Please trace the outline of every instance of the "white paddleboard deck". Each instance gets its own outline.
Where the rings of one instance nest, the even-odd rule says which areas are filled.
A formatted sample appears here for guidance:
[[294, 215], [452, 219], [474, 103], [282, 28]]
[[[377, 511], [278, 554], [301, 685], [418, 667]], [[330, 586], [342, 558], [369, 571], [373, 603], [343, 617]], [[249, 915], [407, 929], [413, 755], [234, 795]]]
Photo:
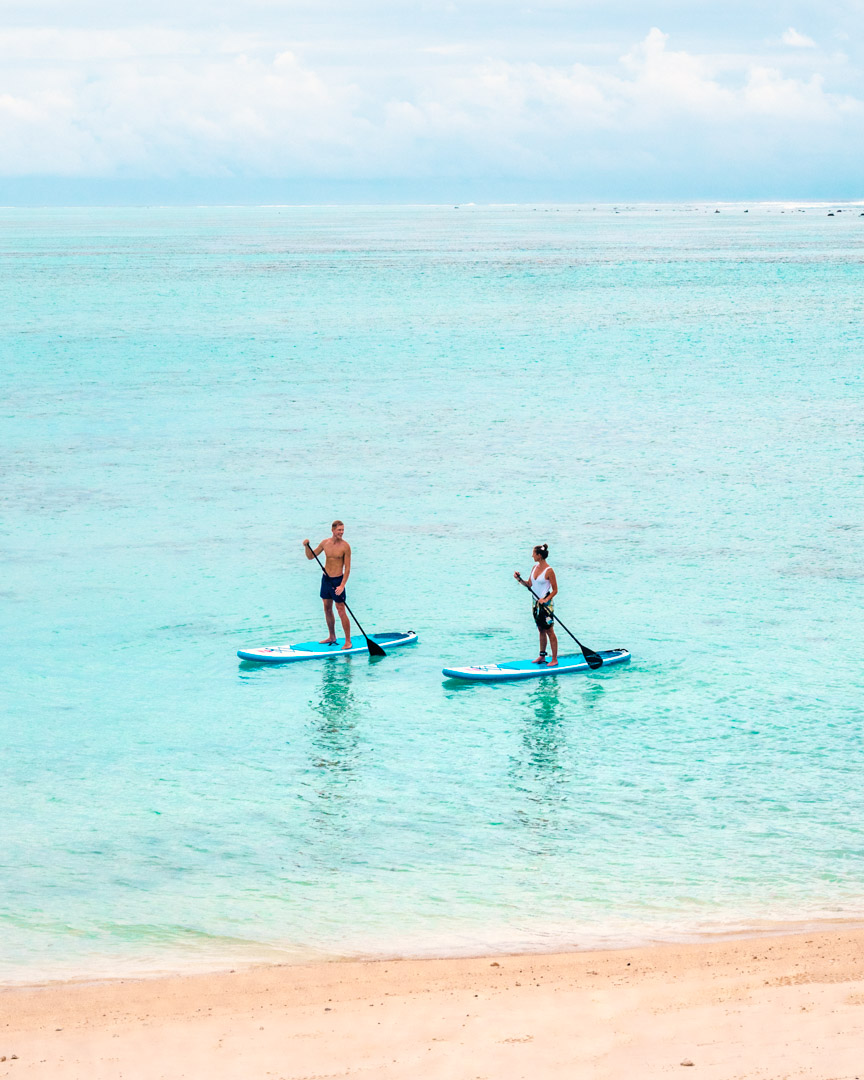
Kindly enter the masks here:
[[[325, 645], [315, 641], [310, 641], [281, 646], [263, 646], [258, 648], [242, 649], [237, 651], [237, 656], [244, 660], [262, 663], [276, 664], [318, 659], [331, 659], [335, 657], [363, 653], [368, 654], [365, 637], [358, 634], [352, 641], [352, 648], [344, 649], [344, 638], [337, 639], [334, 645]], [[372, 634], [368, 636], [385, 650], [414, 643], [419, 639], [414, 631]]]
[[[588, 672], [592, 670], [581, 653], [558, 656], [558, 666], [553, 667], [533, 663], [529, 660], [523, 660], [484, 665], [465, 666], [453, 668], [444, 668], [442, 672], [446, 677], [471, 681], [494, 682], [510, 681], [579, 672]], [[603, 666], [595, 670], [601, 671], [609, 666], [628, 662], [631, 658], [631, 653], [625, 649], [599, 651], [598, 655], [603, 659]]]

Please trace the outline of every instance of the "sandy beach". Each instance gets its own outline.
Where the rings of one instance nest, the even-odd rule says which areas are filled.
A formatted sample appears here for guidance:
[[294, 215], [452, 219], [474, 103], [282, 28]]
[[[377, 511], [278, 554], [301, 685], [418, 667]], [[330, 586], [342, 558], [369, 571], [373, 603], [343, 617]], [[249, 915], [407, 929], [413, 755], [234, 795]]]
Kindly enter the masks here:
[[841, 1080], [864, 1077], [864, 930], [855, 929], [598, 952], [458, 959], [345, 962], [263, 967], [215, 974], [8, 989], [0, 994], [0, 1075], [34, 1080], [154, 1080], [186, 1078], [310, 1080], [354, 1076], [456, 1080], [516, 1080], [520, 1078], [652, 1078], [679, 1074], [722, 1080], [789, 1080], [800, 1077]]

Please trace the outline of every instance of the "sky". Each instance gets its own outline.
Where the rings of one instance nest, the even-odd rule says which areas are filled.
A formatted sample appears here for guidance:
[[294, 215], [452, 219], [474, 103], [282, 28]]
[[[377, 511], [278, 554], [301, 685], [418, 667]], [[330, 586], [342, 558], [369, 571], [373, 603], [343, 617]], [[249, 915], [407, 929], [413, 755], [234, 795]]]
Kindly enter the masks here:
[[864, 198], [864, 0], [781, 0], [769, 5], [717, 0], [537, 0], [416, 0], [247, 0], [136, 0], [1, 0], [0, 5], [0, 196], [29, 191], [104, 191], [108, 186], [182, 192], [351, 190], [490, 197], [568, 195], [573, 199], [780, 198]]

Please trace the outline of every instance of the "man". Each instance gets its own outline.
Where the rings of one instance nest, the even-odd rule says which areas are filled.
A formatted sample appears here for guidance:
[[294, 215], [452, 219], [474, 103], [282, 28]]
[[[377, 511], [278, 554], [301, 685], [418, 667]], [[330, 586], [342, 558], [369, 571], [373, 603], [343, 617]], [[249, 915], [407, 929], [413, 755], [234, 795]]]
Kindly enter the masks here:
[[346, 588], [351, 566], [351, 546], [343, 539], [344, 523], [337, 519], [331, 524], [332, 535], [320, 543], [312, 552], [308, 539], [303, 541], [304, 549], [307, 559], [311, 560], [323, 551], [326, 555], [324, 572], [319, 594], [323, 602], [325, 617], [328, 629], [328, 638], [319, 643], [331, 645], [337, 644], [333, 606], [335, 602], [346, 641], [342, 647], [344, 651], [352, 647], [350, 622], [345, 604], [347, 599]]

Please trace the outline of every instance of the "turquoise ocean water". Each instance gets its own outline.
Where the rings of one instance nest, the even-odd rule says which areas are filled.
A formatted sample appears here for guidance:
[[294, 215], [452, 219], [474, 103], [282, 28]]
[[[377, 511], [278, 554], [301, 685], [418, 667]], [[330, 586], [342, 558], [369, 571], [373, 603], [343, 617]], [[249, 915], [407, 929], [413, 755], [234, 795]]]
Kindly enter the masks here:
[[[212, 966], [254, 960], [581, 947], [864, 916], [864, 747], [862, 743], [862, 372], [864, 356], [864, 224], [859, 207], [828, 218], [825, 207], [622, 208], [569, 207], [0, 210], [0, 318], [3, 583], [0, 751], [0, 978], [7, 981]], [[349, 600], [368, 630], [417, 629], [421, 643], [373, 664], [366, 656], [267, 670], [237, 662], [237, 647], [306, 639], [322, 629], [317, 570], [302, 557], [301, 539], [321, 540], [339, 515], [355, 553]], [[557, 612], [587, 645], [632, 649], [630, 668], [499, 686], [458, 686], [442, 680], [441, 665], [529, 657], [537, 645], [525, 594], [511, 579], [544, 540], [561, 584]]]

